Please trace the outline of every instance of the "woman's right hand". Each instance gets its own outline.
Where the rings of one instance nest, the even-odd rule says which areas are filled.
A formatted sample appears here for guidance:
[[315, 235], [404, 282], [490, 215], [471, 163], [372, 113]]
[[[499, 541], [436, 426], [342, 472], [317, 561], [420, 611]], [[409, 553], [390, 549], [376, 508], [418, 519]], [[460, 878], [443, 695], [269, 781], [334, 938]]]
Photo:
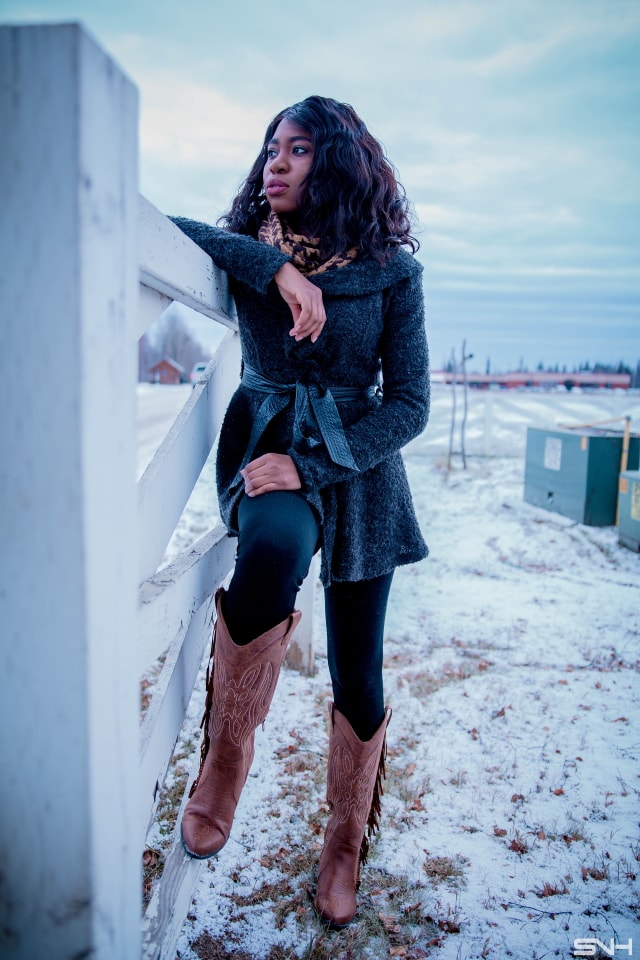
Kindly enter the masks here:
[[301, 489], [301, 481], [295, 463], [289, 455], [273, 453], [268, 453], [250, 462], [240, 472], [245, 482], [245, 492], [250, 498], [272, 491], [289, 491]]
[[310, 336], [311, 342], [315, 343], [322, 331], [326, 321], [326, 317], [321, 290], [307, 279], [290, 263], [286, 263], [275, 273], [274, 280], [278, 287], [280, 294], [290, 308], [294, 323], [289, 333], [298, 341]]

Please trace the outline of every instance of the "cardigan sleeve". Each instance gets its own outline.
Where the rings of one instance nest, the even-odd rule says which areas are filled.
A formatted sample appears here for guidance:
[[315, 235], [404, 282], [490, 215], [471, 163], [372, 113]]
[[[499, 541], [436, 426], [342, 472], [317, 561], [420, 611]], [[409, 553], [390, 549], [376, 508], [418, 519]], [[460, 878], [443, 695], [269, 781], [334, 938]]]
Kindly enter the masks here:
[[273, 247], [260, 242], [251, 237], [232, 233], [205, 223], [186, 218], [169, 216], [170, 220], [205, 252], [210, 256], [215, 264], [235, 279], [264, 294], [277, 271], [292, 258]]
[[352, 478], [399, 450], [425, 428], [429, 414], [430, 388], [428, 348], [425, 329], [421, 271], [415, 271], [412, 277], [401, 280], [390, 289], [386, 307], [381, 352], [383, 383], [383, 398], [378, 407], [344, 431], [358, 471], [333, 463], [324, 445], [302, 451], [293, 448], [288, 451], [296, 466], [304, 489], [309, 491]]

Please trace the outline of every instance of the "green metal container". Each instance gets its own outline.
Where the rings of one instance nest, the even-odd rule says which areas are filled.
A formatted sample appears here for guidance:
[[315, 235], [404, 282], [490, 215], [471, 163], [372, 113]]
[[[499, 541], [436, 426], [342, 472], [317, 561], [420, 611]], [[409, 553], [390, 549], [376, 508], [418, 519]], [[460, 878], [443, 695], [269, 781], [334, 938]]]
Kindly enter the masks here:
[[640, 551], [640, 471], [625, 471], [620, 475], [618, 499], [618, 513], [619, 543], [636, 551]]
[[[623, 441], [622, 434], [591, 428], [581, 430], [545, 429], [528, 427], [527, 434], [524, 498], [529, 503], [566, 516], [578, 522], [593, 526], [615, 525], [618, 494], [618, 482]], [[640, 437], [630, 437], [628, 464], [629, 469], [638, 469], [640, 453]]]

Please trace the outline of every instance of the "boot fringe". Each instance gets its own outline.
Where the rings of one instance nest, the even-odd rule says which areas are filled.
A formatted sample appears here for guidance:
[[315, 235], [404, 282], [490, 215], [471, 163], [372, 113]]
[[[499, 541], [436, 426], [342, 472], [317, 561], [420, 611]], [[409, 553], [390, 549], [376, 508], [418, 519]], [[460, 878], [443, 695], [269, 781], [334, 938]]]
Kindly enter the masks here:
[[[210, 722], [213, 710], [216, 638], [218, 626], [221, 619], [224, 625], [224, 618], [222, 608], [222, 600], [225, 590], [219, 587], [215, 595], [216, 621], [213, 628], [212, 639], [206, 673], [206, 691], [205, 706], [200, 725], [202, 736], [200, 752], [200, 761], [198, 773], [190, 788], [188, 796], [191, 798], [198, 786], [210, 747]], [[274, 629], [282, 628], [284, 632], [280, 642], [286, 646], [275, 673], [276, 679], [288, 645], [289, 639], [300, 619], [301, 613], [294, 611], [291, 615]], [[273, 691], [272, 689], [269, 698], [269, 704]]]
[[198, 773], [190, 788], [188, 796], [191, 798], [195, 791], [198, 785], [210, 746], [210, 719], [213, 706], [214, 655], [216, 636], [216, 624], [213, 629], [213, 634], [206, 674], [206, 693], [205, 706], [200, 726], [203, 732], [202, 737], [200, 753], [200, 761]]
[[381, 800], [384, 793], [383, 782], [386, 778], [387, 739], [385, 731], [375, 782], [371, 806], [366, 825], [366, 829], [362, 840], [359, 857], [357, 882], [360, 883], [360, 868], [367, 863], [370, 845], [370, 839], [380, 830]]

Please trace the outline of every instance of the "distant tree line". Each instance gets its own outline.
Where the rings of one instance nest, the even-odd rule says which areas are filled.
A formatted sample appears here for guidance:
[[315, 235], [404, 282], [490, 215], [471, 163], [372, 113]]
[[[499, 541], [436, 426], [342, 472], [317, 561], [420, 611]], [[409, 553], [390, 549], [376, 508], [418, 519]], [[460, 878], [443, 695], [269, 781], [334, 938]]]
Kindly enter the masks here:
[[564, 365], [545, 366], [540, 362], [536, 368], [538, 371], [570, 373], [588, 372], [597, 373], [605, 373], [628, 374], [631, 378], [630, 386], [633, 388], [640, 388], [640, 359], [634, 368], [620, 360], [617, 364], [596, 362], [592, 364], [588, 361], [575, 366], [570, 370]]
[[142, 382], [151, 380], [150, 371], [163, 357], [169, 359], [180, 365], [185, 370], [185, 380], [187, 380], [194, 365], [201, 361], [208, 361], [212, 355], [210, 350], [204, 347], [194, 335], [184, 318], [179, 312], [169, 308], [156, 324], [139, 339], [138, 346], [138, 380]]
[[635, 370], [630, 366], [621, 361], [616, 364], [598, 363], [592, 364], [588, 361], [582, 363], [577, 366], [574, 365], [570, 371], [566, 365], [560, 366], [558, 363], [553, 366], [545, 366], [542, 362], [538, 363], [536, 370], [541, 371], [550, 372], [575, 373], [580, 372], [611, 373], [626, 374], [633, 375], [640, 370], [640, 359]]
[[[545, 365], [541, 360], [534, 369], [538, 372], [561, 373], [569, 374], [582, 372], [605, 373], [627, 374], [631, 376], [631, 388], [640, 388], [640, 358], [634, 368], [621, 360], [617, 363], [605, 363], [597, 362], [592, 364], [588, 361], [570, 367], [565, 364]], [[530, 369], [521, 358], [515, 372], [527, 373]], [[485, 370], [486, 375], [499, 372], [514, 372], [492, 370], [491, 359], [487, 358]], [[452, 357], [442, 367], [447, 372], [453, 372], [454, 365]]]

